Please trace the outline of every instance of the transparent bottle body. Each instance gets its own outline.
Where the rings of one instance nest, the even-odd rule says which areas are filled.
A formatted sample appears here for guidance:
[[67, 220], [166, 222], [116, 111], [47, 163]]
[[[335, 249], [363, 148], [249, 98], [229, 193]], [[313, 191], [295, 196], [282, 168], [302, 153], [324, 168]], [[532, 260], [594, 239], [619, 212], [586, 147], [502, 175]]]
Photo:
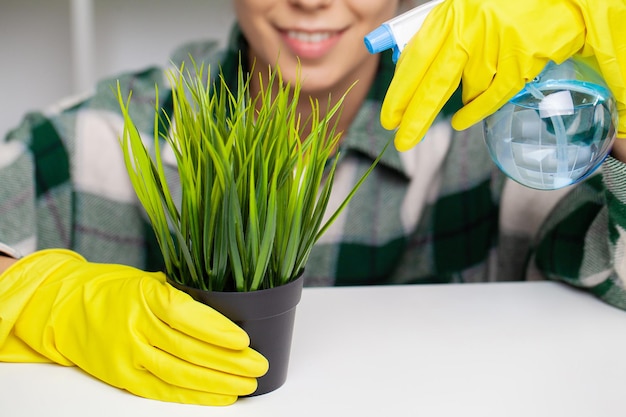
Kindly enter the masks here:
[[[492, 158], [501, 170], [512, 179], [528, 187], [546, 190], [562, 188], [584, 179], [597, 169], [610, 151], [615, 135], [616, 117], [615, 102], [602, 80], [588, 74], [573, 74], [571, 67], [566, 73], [560, 72], [535, 80], [498, 111], [485, 119], [485, 140]], [[554, 64], [546, 72], [559, 67]]]

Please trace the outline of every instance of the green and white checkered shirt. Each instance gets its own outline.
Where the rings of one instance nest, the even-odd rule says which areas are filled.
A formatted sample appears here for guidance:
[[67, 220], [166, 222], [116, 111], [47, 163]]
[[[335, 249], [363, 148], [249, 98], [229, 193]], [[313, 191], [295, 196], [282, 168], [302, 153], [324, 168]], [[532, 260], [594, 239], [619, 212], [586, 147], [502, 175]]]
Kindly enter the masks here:
[[[483, 142], [481, 125], [459, 132], [451, 130], [447, 117], [461, 105], [457, 91], [420, 145], [403, 154], [390, 147], [376, 168], [335, 223], [314, 247], [305, 271], [306, 285], [341, 285], [469, 282], [552, 278], [586, 288], [613, 305], [626, 309], [624, 246], [626, 242], [626, 165], [610, 157], [603, 164], [602, 173], [566, 190], [549, 192], [527, 189], [507, 180], [491, 161]], [[131, 114], [149, 143], [152, 136], [155, 101], [155, 84], [160, 84], [160, 106], [171, 112], [171, 99], [162, 68], [150, 68], [141, 72], [129, 73], [101, 82], [90, 97], [63, 104], [46, 112], [29, 114], [0, 144], [0, 241], [26, 253], [49, 247], [71, 248], [94, 262], [122, 263], [150, 270], [161, 269], [162, 263], [152, 232], [128, 178], [118, 140], [124, 126], [113, 90], [118, 79], [124, 95], [133, 90]], [[379, 126], [379, 110], [394, 69], [390, 56], [382, 55], [377, 78], [343, 142], [331, 206], [355, 184], [393, 134]], [[247, 47], [239, 31], [235, 30], [227, 49], [219, 51], [214, 43], [194, 43], [175, 53], [173, 63], [192, 53], [196, 62], [210, 64], [215, 71], [220, 64], [225, 74], [234, 78], [239, 51]], [[173, 159], [168, 169], [172, 187], [179, 187]], [[558, 203], [557, 209], [545, 220], [549, 211]]]

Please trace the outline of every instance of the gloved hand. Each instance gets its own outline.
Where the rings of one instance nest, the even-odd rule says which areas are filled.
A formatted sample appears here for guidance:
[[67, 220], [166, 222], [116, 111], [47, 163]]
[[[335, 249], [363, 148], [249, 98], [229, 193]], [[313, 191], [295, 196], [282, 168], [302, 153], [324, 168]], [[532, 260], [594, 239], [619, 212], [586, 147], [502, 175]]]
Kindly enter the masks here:
[[452, 124], [455, 129], [464, 129], [495, 112], [540, 72], [550, 59], [559, 64], [578, 52], [582, 57], [594, 55], [607, 84], [616, 98], [619, 115], [619, 137], [626, 137], [626, 0], [448, 0], [432, 9], [419, 30], [400, 55], [395, 74], [382, 106], [381, 123], [387, 130], [399, 127], [394, 144], [401, 151], [408, 150], [420, 141], [445, 103], [462, 81], [464, 107], [453, 116]]
[[169, 285], [162, 273], [148, 273], [128, 266], [90, 263], [76, 253], [66, 250], [43, 250], [19, 260], [0, 276], [0, 361], [25, 362], [49, 360], [67, 366], [76, 365], [92, 375], [114, 386], [125, 389], [139, 396], [166, 401], [211, 405], [225, 405], [235, 402], [238, 396], [252, 393], [257, 387], [256, 379], [268, 370], [267, 360], [249, 347], [249, 336], [239, 327], [219, 313]]

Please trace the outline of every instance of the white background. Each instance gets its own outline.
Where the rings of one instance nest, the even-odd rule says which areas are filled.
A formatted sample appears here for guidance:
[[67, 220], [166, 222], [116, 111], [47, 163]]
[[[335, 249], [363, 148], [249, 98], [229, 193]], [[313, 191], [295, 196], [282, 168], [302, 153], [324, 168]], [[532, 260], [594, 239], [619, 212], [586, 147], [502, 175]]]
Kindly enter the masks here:
[[88, 91], [100, 78], [127, 70], [139, 69], [151, 65], [166, 65], [172, 50], [184, 42], [206, 38], [225, 40], [233, 20], [231, 2], [226, 0], [0, 0], [0, 137], [17, 125], [27, 111], [43, 109], [61, 99]]

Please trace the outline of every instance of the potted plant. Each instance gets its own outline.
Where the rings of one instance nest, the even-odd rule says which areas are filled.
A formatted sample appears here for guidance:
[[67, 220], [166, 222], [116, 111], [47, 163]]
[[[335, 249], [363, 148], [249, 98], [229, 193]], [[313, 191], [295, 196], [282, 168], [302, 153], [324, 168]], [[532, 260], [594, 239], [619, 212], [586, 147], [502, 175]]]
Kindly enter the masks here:
[[[171, 284], [221, 312], [244, 328], [250, 336], [251, 346], [268, 358], [271, 370], [260, 379], [256, 395], [278, 388], [285, 381], [296, 305], [299, 301], [302, 287], [302, 273], [313, 245], [338, 215], [378, 161], [377, 159], [335, 212], [323, 221], [332, 186], [338, 155], [339, 136], [336, 127], [345, 94], [322, 115], [319, 102], [311, 101], [311, 116], [305, 121], [296, 110], [301, 91], [299, 79], [292, 85], [283, 81], [279, 68], [269, 70], [261, 80], [261, 91], [253, 97], [250, 92], [250, 78], [239, 65], [236, 90], [232, 91], [221, 73], [212, 80], [210, 68], [194, 63], [190, 71], [182, 65], [169, 73], [168, 78], [172, 87], [173, 111], [170, 117], [158, 106], [158, 90], [154, 124], [154, 155], [150, 154], [130, 116], [129, 108], [132, 91], [125, 100], [118, 84], [117, 94], [124, 120], [124, 130], [120, 141], [132, 185], [151, 222], [165, 262], [166, 273]], [[164, 172], [161, 140], [167, 143], [175, 155], [182, 193], [181, 201], [174, 201]], [[275, 322], [284, 330], [272, 329]]]

